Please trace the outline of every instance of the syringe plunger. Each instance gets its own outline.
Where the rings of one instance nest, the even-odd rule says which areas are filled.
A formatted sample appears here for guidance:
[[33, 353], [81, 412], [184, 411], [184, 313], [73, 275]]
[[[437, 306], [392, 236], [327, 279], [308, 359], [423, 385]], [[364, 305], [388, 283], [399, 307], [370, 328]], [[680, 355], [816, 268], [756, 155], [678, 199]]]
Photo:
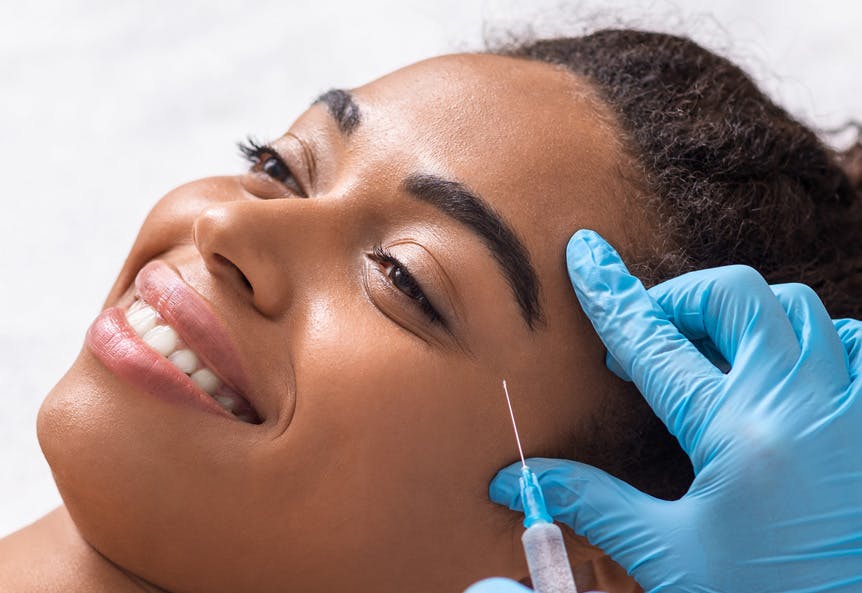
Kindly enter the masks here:
[[542, 593], [577, 593], [568, 557], [560, 528], [554, 524], [546, 508], [543, 494], [536, 476], [525, 464], [521, 470], [520, 487], [525, 513], [524, 525], [526, 529], [522, 536], [522, 540], [534, 591]]
[[522, 541], [527, 561], [533, 589], [540, 593], [577, 593], [568, 557], [564, 546], [563, 537], [560, 529], [555, 523], [543, 523], [539, 522], [526, 529], [522, 536]]

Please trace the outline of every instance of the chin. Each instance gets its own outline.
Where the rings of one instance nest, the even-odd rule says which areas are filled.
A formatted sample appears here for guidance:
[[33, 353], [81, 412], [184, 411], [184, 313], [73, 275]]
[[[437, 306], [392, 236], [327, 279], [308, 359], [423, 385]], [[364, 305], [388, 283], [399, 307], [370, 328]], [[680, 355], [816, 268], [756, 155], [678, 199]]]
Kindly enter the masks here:
[[37, 417], [37, 433], [40, 445], [63, 501], [80, 531], [91, 544], [100, 538], [96, 535], [108, 522], [122, 523], [120, 508], [125, 507], [125, 515], [134, 514], [131, 495], [142, 467], [135, 468], [146, 447], [141, 430], [146, 426], [136, 425], [133, 406], [123, 405], [124, 394], [121, 386], [106, 376], [87, 352], [83, 350], [71, 367], [49, 393], [43, 402]]
[[[84, 540], [109, 560], [153, 583], [188, 589], [203, 578], [205, 591], [226, 591], [217, 567], [232, 566], [231, 556], [237, 556], [237, 549], [217, 543], [231, 541], [244, 532], [236, 496], [251, 480], [249, 470], [240, 463], [249, 454], [241, 442], [224, 438], [224, 423], [241, 424], [191, 407], [164, 402], [134, 388], [109, 372], [86, 348], [44, 400], [37, 418], [37, 435], [66, 508]], [[251, 540], [239, 543], [253, 549]]]

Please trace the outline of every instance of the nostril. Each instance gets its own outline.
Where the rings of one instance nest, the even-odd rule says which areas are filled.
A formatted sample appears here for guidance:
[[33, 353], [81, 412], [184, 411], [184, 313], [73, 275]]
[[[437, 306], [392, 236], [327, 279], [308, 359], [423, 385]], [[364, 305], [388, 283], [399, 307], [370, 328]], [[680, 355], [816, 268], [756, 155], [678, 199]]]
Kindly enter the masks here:
[[246, 287], [248, 288], [251, 293], [255, 292], [252, 285], [245, 275], [241, 272], [239, 272], [241, 279]]
[[232, 262], [227, 258], [217, 253], [212, 255], [216, 262], [234, 271], [245, 286], [253, 295], [254, 289], [251, 283], [242, 271]]

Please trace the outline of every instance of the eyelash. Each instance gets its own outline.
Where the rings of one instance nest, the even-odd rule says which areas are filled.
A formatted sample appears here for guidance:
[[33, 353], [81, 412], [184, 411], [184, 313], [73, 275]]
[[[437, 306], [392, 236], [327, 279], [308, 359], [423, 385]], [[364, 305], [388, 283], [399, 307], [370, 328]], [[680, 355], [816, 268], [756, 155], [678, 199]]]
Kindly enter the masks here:
[[[286, 186], [294, 193], [302, 197], [307, 197], [300, 186], [291, 168], [271, 145], [258, 143], [255, 139], [249, 136], [244, 142], [239, 142], [238, 145], [241, 155], [249, 162], [251, 171], [263, 173]], [[266, 170], [269, 162], [275, 163], [285, 172], [287, 176], [279, 176], [271, 170]], [[288, 181], [285, 177], [289, 177], [293, 181]]]
[[[418, 282], [403, 263], [390, 252], [379, 246], [374, 246], [372, 258], [380, 264], [388, 264], [392, 268], [386, 274], [392, 284], [409, 298], [415, 302], [432, 323], [439, 324], [445, 326], [445, 322], [426, 296], [422, 290]], [[398, 272], [404, 288], [398, 285], [391, 273]]]
[[[252, 171], [265, 173], [277, 181], [289, 186], [291, 190], [303, 197], [305, 196], [298, 184], [291, 169], [284, 161], [273, 147], [268, 144], [261, 144], [249, 136], [245, 142], [238, 142], [239, 150], [245, 159], [250, 163]], [[445, 325], [443, 318], [436, 310], [422, 290], [418, 282], [403, 263], [390, 252], [379, 246], [374, 246], [372, 258], [379, 263], [391, 265], [391, 271], [386, 274], [392, 284], [409, 298], [414, 301], [432, 323]], [[271, 159], [283, 168], [294, 181], [292, 185], [265, 170], [265, 163]], [[400, 273], [400, 277], [403, 287], [399, 287], [391, 272]]]

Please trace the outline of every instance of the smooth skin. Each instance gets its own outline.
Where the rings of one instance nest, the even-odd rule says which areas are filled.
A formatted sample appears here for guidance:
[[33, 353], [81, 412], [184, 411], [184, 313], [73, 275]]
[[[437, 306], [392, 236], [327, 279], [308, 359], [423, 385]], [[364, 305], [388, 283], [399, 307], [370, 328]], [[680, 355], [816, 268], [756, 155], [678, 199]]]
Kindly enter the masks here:
[[[567, 250], [571, 279], [580, 301], [609, 351], [608, 367], [636, 384], [691, 458], [696, 476], [687, 494], [677, 501], [659, 501], [595, 468], [574, 462], [548, 459], [528, 460], [543, 486], [548, 507], [553, 516], [605, 550], [649, 592], [668, 591], [858, 592], [862, 586], [859, 557], [862, 552], [862, 391], [862, 322], [852, 319], [832, 320], [814, 291], [800, 283], [769, 286], [755, 270], [740, 265], [693, 272], [646, 290], [628, 271], [616, 251], [595, 232], [581, 230], [574, 235]], [[502, 471], [491, 484], [491, 498], [520, 510], [516, 466]], [[469, 593], [519, 593], [528, 589], [499, 579], [485, 581], [469, 589]], [[731, 367], [723, 374], [693, 344], [708, 339]]]
[[[196, 181], [168, 193], [150, 213], [104, 306], [130, 301], [135, 274], [151, 259], [167, 261], [225, 322], [261, 405], [262, 424], [246, 424], [152, 397], [111, 374], [86, 348], [48, 396], [38, 418], [39, 439], [66, 505], [36, 524], [0, 541], [0, 588], [19, 591], [156, 591], [217, 593], [303, 591], [458, 591], [486, 575], [526, 578], [518, 515], [487, 500], [487, 485], [499, 468], [515, 460], [516, 452], [500, 383], [507, 378], [528, 456], [551, 455], [581, 439], [589, 445], [588, 426], [602, 405], [629, 394], [626, 384], [605, 370], [603, 349], [570, 288], [563, 253], [572, 228], [593, 227], [630, 255], [651, 236], [617, 184], [622, 159], [612, 118], [587, 85], [569, 73], [544, 64], [490, 55], [455, 55], [417, 63], [353, 91], [362, 122], [346, 135], [324, 104], [313, 105], [272, 145], [290, 166], [304, 198], [263, 171]], [[405, 192], [403, 179], [419, 171], [462, 182], [498, 212], [525, 245], [541, 284], [542, 321], [530, 329], [490, 249], [469, 228]], [[448, 324], [436, 324], [392, 282], [390, 270], [369, 256], [377, 245], [389, 249], [404, 262]], [[570, 533], [569, 549], [573, 565], [584, 567], [604, 554]]]

